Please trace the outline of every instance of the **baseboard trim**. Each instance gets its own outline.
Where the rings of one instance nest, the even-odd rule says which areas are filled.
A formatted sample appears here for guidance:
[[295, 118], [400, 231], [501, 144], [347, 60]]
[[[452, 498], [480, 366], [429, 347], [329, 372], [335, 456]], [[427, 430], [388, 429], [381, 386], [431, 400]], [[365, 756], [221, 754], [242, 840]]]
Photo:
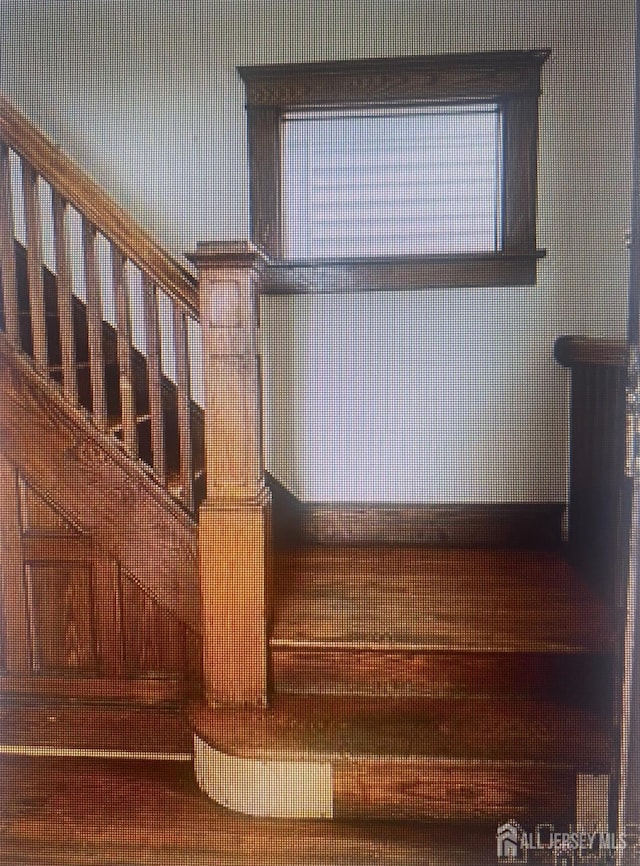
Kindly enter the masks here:
[[326, 503], [302, 502], [270, 475], [268, 481], [272, 491], [274, 540], [279, 547], [294, 544], [409, 544], [448, 547], [497, 547], [554, 550], [562, 545], [562, 520], [565, 506], [563, 502], [529, 503], [395, 504], [391, 503]]

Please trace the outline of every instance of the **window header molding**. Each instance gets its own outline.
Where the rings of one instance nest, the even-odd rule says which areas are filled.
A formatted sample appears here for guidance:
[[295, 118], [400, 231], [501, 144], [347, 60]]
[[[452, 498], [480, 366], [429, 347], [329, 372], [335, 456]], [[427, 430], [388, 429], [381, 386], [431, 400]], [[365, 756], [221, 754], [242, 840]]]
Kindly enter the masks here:
[[[540, 50], [372, 59], [313, 63], [240, 66], [238, 72], [245, 85], [248, 132], [250, 184], [251, 238], [266, 251], [271, 261], [267, 283], [268, 292], [376, 290], [515, 285], [535, 285], [537, 276], [537, 261], [546, 254], [536, 244], [538, 103], [541, 69], [551, 51]], [[499, 105], [503, 120], [503, 181], [502, 246], [498, 252], [479, 255], [424, 255], [400, 258], [371, 258], [364, 260], [288, 260], [284, 253], [282, 218], [282, 182], [281, 123], [287, 112], [370, 106], [449, 105], [494, 101]]]
[[240, 66], [237, 71], [245, 84], [247, 107], [259, 106], [285, 108], [339, 105], [387, 101], [398, 102], [474, 99], [488, 100], [513, 94], [540, 94], [540, 69], [549, 55], [549, 50], [454, 54], [421, 57], [387, 58], [307, 64]]

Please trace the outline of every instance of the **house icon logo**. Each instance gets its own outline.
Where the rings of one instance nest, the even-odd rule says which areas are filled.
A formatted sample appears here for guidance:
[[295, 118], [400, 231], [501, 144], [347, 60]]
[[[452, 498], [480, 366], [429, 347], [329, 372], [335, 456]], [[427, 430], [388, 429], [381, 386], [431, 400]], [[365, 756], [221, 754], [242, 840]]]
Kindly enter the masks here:
[[518, 864], [527, 862], [527, 855], [526, 848], [522, 845], [523, 835], [522, 829], [516, 822], [507, 822], [497, 828], [496, 837], [497, 851], [497, 855], [499, 862], [507, 864]]

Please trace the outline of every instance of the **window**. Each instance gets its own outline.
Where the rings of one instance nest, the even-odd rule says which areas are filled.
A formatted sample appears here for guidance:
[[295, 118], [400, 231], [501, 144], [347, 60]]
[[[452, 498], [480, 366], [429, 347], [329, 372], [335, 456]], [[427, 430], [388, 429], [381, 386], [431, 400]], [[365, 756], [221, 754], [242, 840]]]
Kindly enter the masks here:
[[537, 260], [545, 253], [536, 247], [537, 117], [541, 67], [549, 52], [539, 51], [240, 68], [247, 94], [252, 238], [270, 255], [267, 291], [299, 291], [535, 284]]
[[285, 259], [364, 257], [495, 251], [501, 248], [501, 116], [497, 104], [481, 104], [468, 107], [357, 109], [319, 113], [286, 112], [281, 119], [282, 199], [282, 246]]

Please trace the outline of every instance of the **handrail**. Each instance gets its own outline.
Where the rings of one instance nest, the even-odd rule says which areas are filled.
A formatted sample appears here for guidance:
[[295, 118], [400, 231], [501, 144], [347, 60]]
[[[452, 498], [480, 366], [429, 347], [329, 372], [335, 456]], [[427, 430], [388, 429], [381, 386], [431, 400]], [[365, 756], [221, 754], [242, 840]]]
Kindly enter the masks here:
[[79, 168], [45, 135], [25, 118], [4, 96], [0, 95], [0, 139], [21, 155], [62, 197], [88, 218], [93, 225], [119, 248], [122, 253], [144, 272], [148, 274], [185, 305], [194, 318], [199, 317], [199, 296], [196, 277], [176, 261], [118, 205], [92, 178]]
[[564, 367], [571, 367], [578, 364], [588, 364], [604, 366], [625, 366], [627, 361], [627, 346], [625, 341], [621, 339], [581, 336], [583, 335], [563, 335], [556, 339], [554, 347], [554, 355], [557, 362]]
[[[1, 278], [0, 326], [14, 347], [25, 352], [44, 376], [56, 378], [70, 404], [86, 408], [98, 430], [111, 432], [132, 460], [142, 460], [157, 478], [188, 511], [194, 512], [204, 474], [199, 419], [193, 385], [201, 376], [198, 351], [199, 299], [197, 280], [158, 245], [108, 195], [0, 95], [0, 266]], [[45, 261], [43, 243], [44, 233], [52, 232], [55, 264]], [[39, 195], [39, 179], [45, 180], [51, 190], [51, 214]], [[80, 218], [74, 234], [65, 217], [72, 207]], [[71, 252], [82, 267], [82, 276], [72, 269]], [[24, 236], [18, 237], [17, 213], [22, 213]], [[132, 291], [139, 305], [134, 306]]]

